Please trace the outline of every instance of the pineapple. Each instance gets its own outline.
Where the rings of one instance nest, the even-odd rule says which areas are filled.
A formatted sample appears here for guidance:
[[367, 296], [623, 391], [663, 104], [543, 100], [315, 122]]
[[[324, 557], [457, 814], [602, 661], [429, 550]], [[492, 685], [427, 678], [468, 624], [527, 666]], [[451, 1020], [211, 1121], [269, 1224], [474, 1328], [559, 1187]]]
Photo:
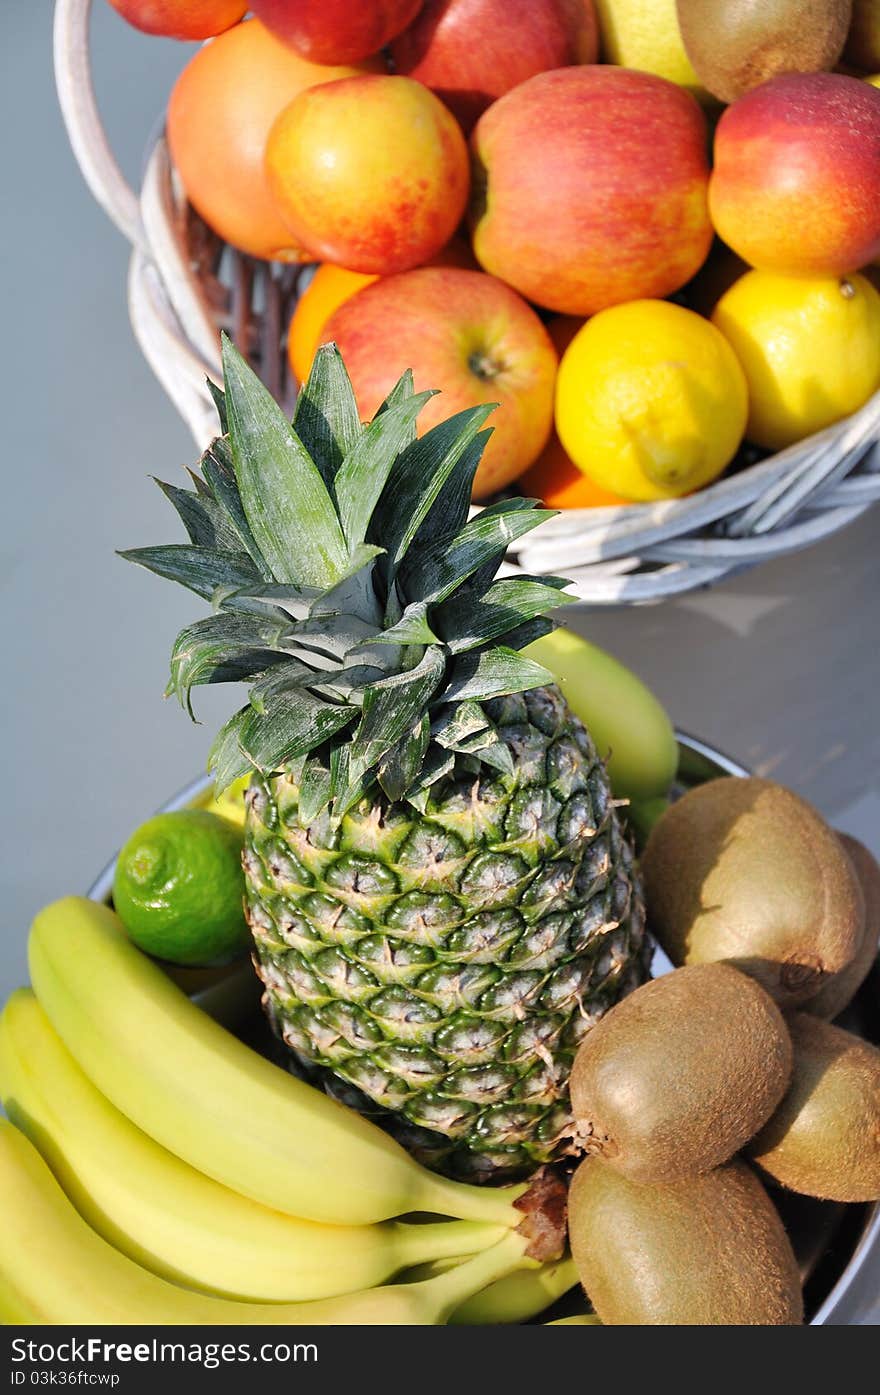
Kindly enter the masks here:
[[267, 1013], [296, 1068], [389, 1125], [432, 1167], [477, 1181], [520, 1176], [572, 1149], [568, 1080], [576, 1047], [593, 1022], [647, 975], [642, 896], [601, 759], [545, 669], [518, 651], [553, 627], [544, 613], [567, 602], [559, 577], [497, 578], [507, 546], [549, 516], [532, 501], [505, 498], [467, 521], [471, 484], [486, 438], [487, 406], [464, 411], [416, 438], [415, 420], [429, 393], [416, 393], [406, 373], [368, 426], [360, 423], [350, 382], [335, 345], [322, 348], [290, 422], [230, 343], [223, 342], [225, 392], [214, 389], [223, 433], [204, 454], [193, 492], [161, 484], [185, 524], [191, 543], [132, 550], [121, 555], [187, 587], [212, 604], [213, 613], [182, 631], [173, 648], [169, 689], [192, 714], [191, 691], [197, 684], [245, 680], [250, 698], [221, 729], [210, 754], [219, 790], [250, 773], [245, 820], [246, 909]]

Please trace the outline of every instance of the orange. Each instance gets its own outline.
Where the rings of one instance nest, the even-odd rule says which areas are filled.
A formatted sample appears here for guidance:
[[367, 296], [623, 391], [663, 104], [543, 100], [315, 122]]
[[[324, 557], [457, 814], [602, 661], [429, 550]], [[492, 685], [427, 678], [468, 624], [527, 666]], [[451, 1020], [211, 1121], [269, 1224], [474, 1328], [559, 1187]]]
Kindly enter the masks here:
[[168, 107], [167, 130], [171, 155], [190, 201], [209, 226], [229, 243], [254, 256], [289, 261], [311, 260], [294, 242], [276, 207], [264, 169], [265, 144], [270, 130], [280, 112], [305, 88], [370, 71], [384, 71], [379, 59], [352, 67], [325, 67], [308, 62], [271, 35], [257, 19], [249, 19], [222, 34], [197, 52], [177, 79]]
[[336, 309], [363, 287], [378, 279], [376, 275], [356, 272], [328, 263], [320, 265], [297, 305], [290, 323], [288, 342], [288, 354], [292, 370], [297, 382], [303, 383], [308, 376], [315, 352], [320, 343], [324, 325]]
[[[301, 384], [307, 378], [326, 323], [335, 311], [359, 290], [378, 279], [375, 274], [357, 272], [329, 263], [323, 263], [317, 269], [314, 276], [297, 304], [290, 323], [288, 339], [288, 356], [295, 379]], [[469, 246], [463, 238], [455, 237], [426, 265], [439, 266], [455, 266], [470, 270], [477, 268]]]
[[543, 452], [528, 470], [516, 482], [516, 491], [526, 497], [540, 498], [547, 507], [563, 509], [588, 508], [626, 504], [630, 502], [596, 484], [572, 463], [554, 432]]

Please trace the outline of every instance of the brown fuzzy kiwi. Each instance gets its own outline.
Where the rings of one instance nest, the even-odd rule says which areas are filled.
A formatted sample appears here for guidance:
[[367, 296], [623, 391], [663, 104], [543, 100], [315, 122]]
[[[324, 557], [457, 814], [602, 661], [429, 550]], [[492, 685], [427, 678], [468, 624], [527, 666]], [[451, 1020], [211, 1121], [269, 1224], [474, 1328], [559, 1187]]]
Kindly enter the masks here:
[[833, 68], [843, 51], [851, 20], [853, 0], [712, 0], [677, 0], [679, 26], [688, 57], [703, 86], [721, 101], [729, 103], [766, 80], [785, 72], [814, 72]]
[[672, 1181], [708, 1171], [737, 1153], [772, 1114], [785, 1093], [791, 1073], [792, 1047], [782, 1014], [767, 993], [754, 981], [724, 963], [686, 967], [641, 986], [612, 1009], [586, 1035], [576, 1055], [570, 1083], [572, 1107], [580, 1139], [587, 1151], [602, 1156], [611, 1166], [636, 1182]]
[[650, 927], [675, 965], [724, 960], [757, 979], [782, 1007], [795, 1007], [815, 996], [831, 977], [851, 964], [862, 940], [865, 913], [862, 892], [851, 863], [838, 838], [811, 805], [783, 787], [765, 779], [725, 777], [693, 789], [669, 808], [652, 830], [641, 862]]
[[750, 1146], [749, 1153], [766, 1174], [788, 1189], [821, 1199], [848, 1202], [880, 1200], [880, 1050], [852, 1034], [804, 1013], [791, 1014], [789, 1024], [794, 1050], [794, 1064], [791, 1084], [782, 1104]]
[[848, 966], [826, 983], [813, 998], [803, 1005], [803, 1011], [828, 1021], [833, 1020], [848, 1006], [863, 983], [877, 957], [880, 946], [880, 864], [862, 843], [850, 835], [839, 833], [839, 837], [849, 857], [862, 889], [865, 906], [865, 921], [861, 942], [855, 957]]
[[575, 1174], [569, 1196], [569, 1230], [572, 1255], [585, 1291], [603, 1325], [791, 1325], [804, 1321], [797, 1261], [779, 1217], [756, 1175], [739, 1159], [702, 1176], [669, 1184], [644, 1185], [631, 1182], [598, 1158], [584, 1161]]

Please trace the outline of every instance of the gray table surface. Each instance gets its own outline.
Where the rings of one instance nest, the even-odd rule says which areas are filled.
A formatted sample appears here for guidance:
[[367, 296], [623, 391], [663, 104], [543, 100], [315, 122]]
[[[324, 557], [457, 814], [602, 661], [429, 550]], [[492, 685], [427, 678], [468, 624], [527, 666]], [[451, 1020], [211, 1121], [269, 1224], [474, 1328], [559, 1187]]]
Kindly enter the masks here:
[[[229, 708], [230, 695], [211, 690], [199, 699], [200, 727], [162, 697], [171, 640], [181, 625], [196, 617], [193, 597], [119, 561], [113, 549], [173, 538], [175, 520], [148, 475], [171, 477], [193, 457], [193, 444], [133, 343], [126, 314], [127, 245], [90, 198], [66, 142], [51, 82], [51, 0], [3, 0], [5, 35], [0, 51], [2, 362], [3, 507], [0, 540], [3, 630], [2, 732], [7, 796], [3, 804], [3, 919], [0, 934], [0, 1000], [26, 977], [25, 937], [34, 910], [60, 894], [82, 891], [132, 827], [203, 767], [211, 734]], [[876, 512], [809, 552], [771, 564], [708, 591], [650, 608], [569, 613], [568, 622], [628, 663], [652, 685], [679, 725], [812, 799], [829, 818], [880, 852], [880, 742], [876, 712], [880, 673], [880, 513]], [[136, 35], [98, 0], [94, 22], [98, 93], [123, 166], [136, 180], [145, 141], [189, 49]]]

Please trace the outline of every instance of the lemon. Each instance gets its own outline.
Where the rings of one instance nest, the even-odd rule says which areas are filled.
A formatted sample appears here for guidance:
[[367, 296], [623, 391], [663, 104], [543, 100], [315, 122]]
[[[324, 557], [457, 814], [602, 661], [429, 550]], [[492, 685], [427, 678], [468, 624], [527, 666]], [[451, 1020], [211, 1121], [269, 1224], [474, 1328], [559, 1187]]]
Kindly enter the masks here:
[[604, 60], [613, 64], [650, 72], [685, 87], [702, 100], [713, 100], [701, 86], [685, 50], [678, 22], [676, 0], [596, 0]]
[[244, 878], [241, 863], [243, 833], [230, 821], [203, 810], [185, 810], [156, 816], [137, 829], [119, 853], [112, 892], [116, 911], [134, 943], [151, 956], [179, 965], [209, 966], [228, 962], [246, 950], [250, 939], [243, 912]]
[[650, 501], [682, 496], [716, 479], [736, 453], [744, 432], [748, 407], [745, 378], [733, 351], [717, 328], [693, 312], [665, 301], [643, 300], [612, 307], [597, 314], [579, 331], [562, 358], [557, 380], [556, 423], [559, 436], [572, 461], [601, 486], [632, 500]]
[[737, 281], [720, 300], [711, 318], [735, 350], [747, 378], [751, 406], [746, 435], [758, 445], [777, 451], [825, 427], [860, 408], [880, 386], [880, 295], [863, 275], [852, 274], [844, 278], [791, 277], [753, 269]]

